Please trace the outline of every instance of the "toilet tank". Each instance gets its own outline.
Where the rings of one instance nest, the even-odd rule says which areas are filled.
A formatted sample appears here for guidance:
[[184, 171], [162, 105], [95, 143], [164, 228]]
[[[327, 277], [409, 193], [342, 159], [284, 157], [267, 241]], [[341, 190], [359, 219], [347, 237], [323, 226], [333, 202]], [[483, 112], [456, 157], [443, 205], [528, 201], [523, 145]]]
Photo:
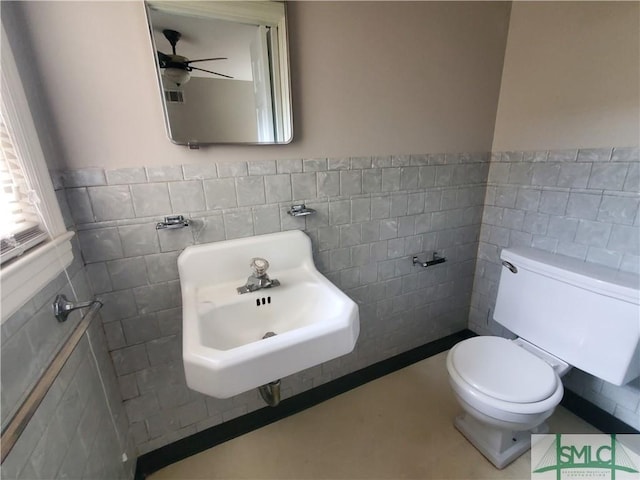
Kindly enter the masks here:
[[[503, 264], [494, 314], [495, 320], [520, 337], [534, 344], [570, 364], [599, 378], [617, 385], [625, 384], [640, 375], [640, 279], [638, 275], [618, 271], [605, 267], [586, 263], [579, 260], [530, 248], [502, 249], [501, 258]], [[506, 263], [514, 266], [518, 273], [513, 273]]]

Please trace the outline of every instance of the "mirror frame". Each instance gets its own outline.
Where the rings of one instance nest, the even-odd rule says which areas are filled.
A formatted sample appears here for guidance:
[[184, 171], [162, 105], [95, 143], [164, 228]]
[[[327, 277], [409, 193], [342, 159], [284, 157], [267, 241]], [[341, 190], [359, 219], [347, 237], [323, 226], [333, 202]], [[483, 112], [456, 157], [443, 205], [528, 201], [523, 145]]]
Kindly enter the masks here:
[[[195, 149], [207, 145], [279, 145], [288, 144], [293, 141], [293, 119], [288, 41], [287, 16], [287, 2], [277, 0], [263, 1], [215, 1], [145, 0], [144, 3], [157, 81], [163, 110], [166, 133], [172, 143]], [[269, 142], [232, 142], [204, 141], [194, 142], [175, 140], [172, 136], [171, 124], [164, 89], [151, 17], [151, 9], [173, 14], [199, 17], [253, 25], [264, 25], [277, 28], [277, 36], [278, 54], [275, 62], [270, 62], [271, 71], [272, 84], [272, 94], [281, 101], [273, 101], [274, 121], [281, 123], [282, 138]], [[267, 5], [272, 2], [280, 3], [283, 7], [283, 15], [276, 15]]]

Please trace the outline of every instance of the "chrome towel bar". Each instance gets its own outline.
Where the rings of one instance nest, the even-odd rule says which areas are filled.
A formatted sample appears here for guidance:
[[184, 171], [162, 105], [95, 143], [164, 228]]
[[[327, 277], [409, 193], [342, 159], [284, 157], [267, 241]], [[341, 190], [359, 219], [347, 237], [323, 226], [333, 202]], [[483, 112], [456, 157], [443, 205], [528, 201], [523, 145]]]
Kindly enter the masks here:
[[2, 431], [0, 441], [0, 463], [3, 463], [38, 408], [40, 404], [53, 384], [99, 310], [103, 306], [101, 301], [93, 300], [88, 311], [80, 321], [31, 390], [14, 415]]

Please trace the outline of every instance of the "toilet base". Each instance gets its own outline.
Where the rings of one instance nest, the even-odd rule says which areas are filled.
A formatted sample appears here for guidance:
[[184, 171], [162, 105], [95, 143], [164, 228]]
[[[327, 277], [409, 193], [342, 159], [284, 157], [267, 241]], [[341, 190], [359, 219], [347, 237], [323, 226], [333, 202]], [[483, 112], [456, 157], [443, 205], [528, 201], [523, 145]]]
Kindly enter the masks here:
[[467, 413], [463, 413], [455, 418], [454, 425], [490, 462], [499, 469], [503, 469], [524, 453], [531, 448], [531, 433], [542, 434], [549, 432], [546, 422], [531, 430], [513, 431], [496, 428], [479, 421]]

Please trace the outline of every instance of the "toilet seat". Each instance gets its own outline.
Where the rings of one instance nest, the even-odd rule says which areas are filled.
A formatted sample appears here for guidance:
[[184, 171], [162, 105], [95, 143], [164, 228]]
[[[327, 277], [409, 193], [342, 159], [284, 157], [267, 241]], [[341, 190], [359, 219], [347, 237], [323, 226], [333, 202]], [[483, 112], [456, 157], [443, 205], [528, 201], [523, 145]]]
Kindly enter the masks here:
[[[555, 379], [553, 391], [548, 395], [539, 395], [539, 397], [546, 397], [540, 400], [531, 402], [514, 402], [497, 398], [483, 391], [481, 386], [477, 388], [463, 377], [454, 364], [453, 358], [458, 357], [457, 351], [461, 349], [463, 353], [467, 343], [472, 341], [477, 342], [482, 339], [497, 339], [510, 343], [510, 341], [499, 337], [475, 337], [456, 344], [450, 351], [447, 357], [447, 364], [451, 385], [459, 396], [470, 405], [489, 416], [494, 418], [509, 417], [517, 418], [523, 415], [536, 415], [546, 411], [552, 411], [561, 401], [564, 391], [561, 380], [551, 368]], [[486, 342], [487, 347], [492, 346], [496, 349], [502, 349], [505, 345], [494, 342], [492, 343]], [[537, 361], [546, 365], [545, 362], [536, 357], [532, 354], [523, 350], [527, 354]], [[476, 368], [485, 368], [482, 363], [476, 358]], [[506, 397], [510, 393], [508, 389], [504, 389], [501, 394]], [[466, 370], [465, 375], [469, 377], [471, 370]], [[495, 358], [503, 358], [498, 354]], [[516, 348], [521, 348], [514, 345], [511, 345]], [[514, 359], [506, 354], [508, 358]], [[455, 362], [459, 364], [464, 362]]]
[[460, 343], [456, 348], [452, 349], [452, 365], [463, 380], [477, 390], [490, 397], [507, 402], [520, 403], [531, 403], [543, 401], [551, 396], [557, 388], [557, 376], [552, 367], [531, 353], [516, 345], [511, 341], [500, 337], [484, 336], [479, 336]]

